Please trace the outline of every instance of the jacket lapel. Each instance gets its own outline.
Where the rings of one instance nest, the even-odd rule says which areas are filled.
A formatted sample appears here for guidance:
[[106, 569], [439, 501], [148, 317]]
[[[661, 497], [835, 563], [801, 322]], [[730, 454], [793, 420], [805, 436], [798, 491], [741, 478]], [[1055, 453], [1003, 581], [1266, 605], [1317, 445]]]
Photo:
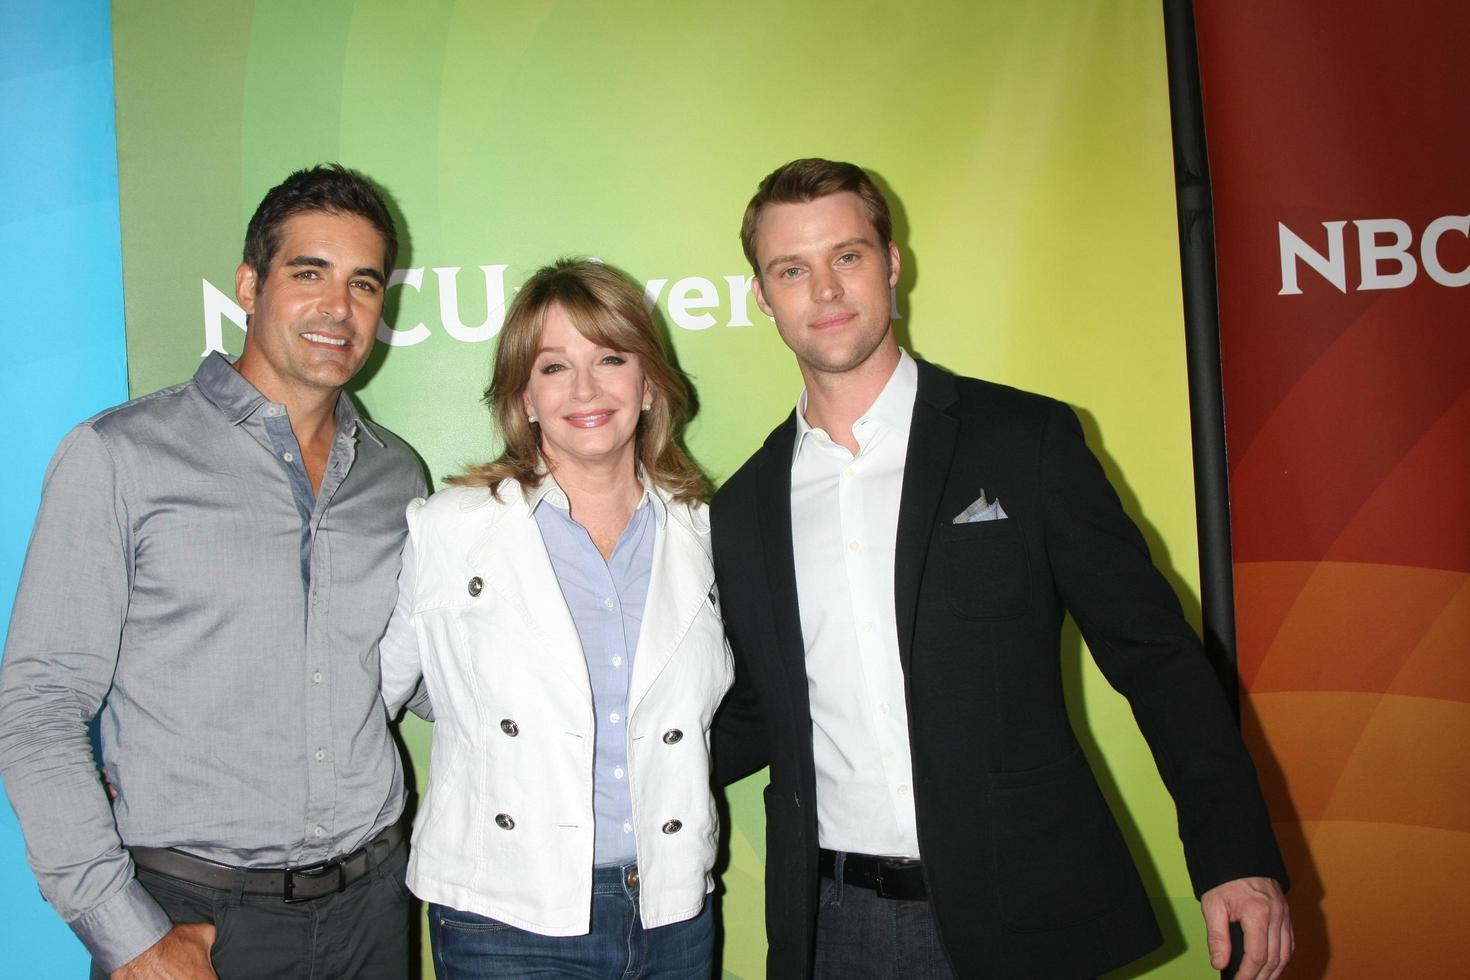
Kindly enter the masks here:
[[648, 593], [634, 658], [628, 698], [628, 711], [632, 713], [670, 660], [703, 604], [708, 601], [713, 588], [714, 576], [707, 545], [701, 546], [692, 528], [686, 525], [689, 511], [685, 505], [673, 503], [664, 497], [667, 518], [656, 536]]
[[763, 447], [756, 483], [756, 504], [766, 577], [774, 621], [777, 657], [787, 673], [787, 682], [783, 687], [795, 701], [794, 708], [796, 717], [809, 716], [808, 687], [796, 581], [791, 513], [791, 462], [796, 432], [794, 412], [767, 440]]
[[567, 696], [583, 697], [591, 710], [590, 681], [579, 636], [566, 605], [535, 519], [515, 485], [506, 492], [514, 496], [501, 515], [466, 552], [474, 574], [482, 578], [486, 589], [482, 600], [505, 602], [522, 618], [528, 631], [540, 640], [540, 648], [533, 655], [563, 673], [568, 681]]
[[956, 398], [954, 381], [951, 375], [923, 361], [918, 361], [918, 387], [906, 456], [897, 526], [894, 585], [896, 621], [901, 664], [907, 676], [910, 664], [920, 580], [926, 560], [935, 516], [950, 469], [958, 433], [958, 421], [946, 411]]

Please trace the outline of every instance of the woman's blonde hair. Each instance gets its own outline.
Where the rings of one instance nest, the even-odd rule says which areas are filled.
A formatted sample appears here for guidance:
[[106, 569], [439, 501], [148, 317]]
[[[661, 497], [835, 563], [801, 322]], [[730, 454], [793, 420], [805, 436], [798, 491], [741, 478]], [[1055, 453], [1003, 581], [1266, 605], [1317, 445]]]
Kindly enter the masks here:
[[705, 498], [709, 490], [709, 482], [678, 442], [692, 409], [689, 386], [670, 360], [667, 344], [655, 324], [641, 290], [623, 274], [603, 264], [587, 260], [562, 259], [537, 271], [522, 287], [508, 310], [494, 358], [492, 380], [484, 395], [505, 443], [500, 456], [446, 481], [455, 485], [486, 486], [498, 497], [497, 485], [507, 478], [516, 480], [526, 492], [537, 484], [542, 461], [539, 425], [528, 421], [522, 399], [538, 353], [546, 313], [553, 305], [561, 308], [580, 335], [600, 346], [635, 356], [652, 391], [651, 407], [640, 415], [635, 437], [636, 457], [648, 479], [681, 503]]

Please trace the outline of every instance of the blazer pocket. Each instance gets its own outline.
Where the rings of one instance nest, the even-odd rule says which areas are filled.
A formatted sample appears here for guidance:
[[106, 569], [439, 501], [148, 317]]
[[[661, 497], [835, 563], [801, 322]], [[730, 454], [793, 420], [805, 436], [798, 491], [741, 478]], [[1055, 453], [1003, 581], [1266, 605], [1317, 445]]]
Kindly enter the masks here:
[[937, 532], [935, 545], [947, 595], [952, 609], [959, 616], [970, 619], [1005, 619], [1020, 616], [1028, 610], [1030, 598], [1030, 574], [1028, 553], [1023, 535], [1014, 518], [943, 526]]
[[1115, 907], [1123, 891], [1132, 861], [1082, 752], [1078, 749], [1064, 760], [1029, 772], [992, 774], [990, 780], [995, 819], [992, 845], [997, 906], [1002, 919], [1015, 931], [1058, 929], [1093, 919]]

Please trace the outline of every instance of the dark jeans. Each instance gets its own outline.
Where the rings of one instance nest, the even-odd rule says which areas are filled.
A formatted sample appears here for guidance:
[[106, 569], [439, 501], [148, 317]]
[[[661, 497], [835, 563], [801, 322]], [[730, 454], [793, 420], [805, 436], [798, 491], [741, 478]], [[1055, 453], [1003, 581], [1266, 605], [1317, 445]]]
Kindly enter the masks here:
[[841, 881], [843, 853], [838, 852], [834, 879], [820, 879], [814, 977], [818, 980], [953, 980], [954, 976], [943, 952], [931, 907], [927, 901], [881, 898], [872, 890]]
[[[407, 980], [416, 951], [410, 948], [410, 930], [417, 903], [403, 883], [407, 857], [406, 842], [384, 858], [370, 873], [339, 893], [291, 905], [271, 896], [248, 895], [193, 884], [139, 868], [138, 879], [175, 923], [211, 922], [218, 932], [210, 957], [220, 980]], [[92, 980], [105, 980], [106, 975], [93, 964]]]
[[646, 930], [639, 920], [639, 885], [627, 879], [633, 865], [622, 868], [594, 868], [591, 929], [583, 936], [547, 936], [523, 930], [490, 918], [435, 904], [429, 906], [430, 930], [436, 974], [439, 980], [481, 980], [485, 978], [579, 978], [594, 980], [709, 980], [712, 972], [714, 924], [710, 901], [694, 919]]

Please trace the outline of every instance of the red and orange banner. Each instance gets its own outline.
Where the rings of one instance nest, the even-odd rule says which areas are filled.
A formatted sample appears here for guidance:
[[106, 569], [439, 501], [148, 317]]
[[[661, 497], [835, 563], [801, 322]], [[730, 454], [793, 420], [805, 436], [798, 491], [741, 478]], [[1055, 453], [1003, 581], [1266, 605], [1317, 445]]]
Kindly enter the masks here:
[[1299, 945], [1295, 976], [1463, 976], [1461, 895], [1470, 864], [1470, 292], [1470, 130], [1464, 125], [1470, 88], [1470, 7], [1452, 0], [1386, 5], [1368, 0], [1300, 4], [1196, 2], [1201, 78], [1214, 196], [1239, 652], [1245, 720], [1294, 879]]

